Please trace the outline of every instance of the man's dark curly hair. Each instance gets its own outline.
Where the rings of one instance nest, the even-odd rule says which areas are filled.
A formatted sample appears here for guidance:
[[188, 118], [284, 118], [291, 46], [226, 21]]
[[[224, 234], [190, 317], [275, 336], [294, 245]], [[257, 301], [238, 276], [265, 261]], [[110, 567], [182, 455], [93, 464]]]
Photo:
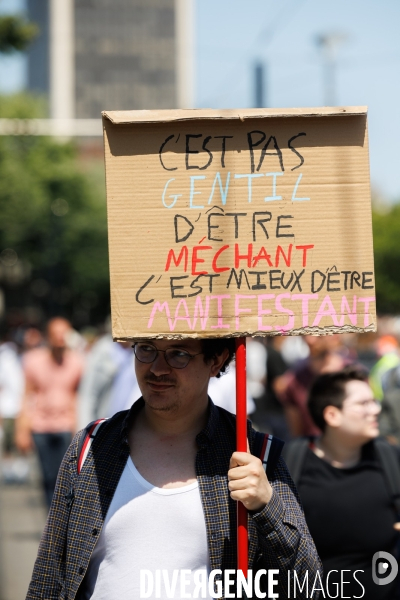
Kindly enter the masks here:
[[225, 373], [228, 366], [232, 360], [235, 354], [235, 338], [208, 338], [204, 339], [201, 339], [202, 350], [204, 354], [205, 363], [212, 359], [222, 354], [222, 353], [226, 348], [229, 352], [229, 356], [220, 370], [219, 374], [215, 376], [219, 379], [221, 373]]
[[357, 364], [352, 364], [345, 367], [341, 371], [321, 375], [316, 379], [310, 391], [308, 401], [308, 409], [316, 425], [323, 431], [326, 429], [326, 423], [323, 415], [324, 411], [327, 406], [333, 406], [342, 409], [346, 394], [345, 385], [352, 380], [368, 382], [368, 372], [361, 366]]

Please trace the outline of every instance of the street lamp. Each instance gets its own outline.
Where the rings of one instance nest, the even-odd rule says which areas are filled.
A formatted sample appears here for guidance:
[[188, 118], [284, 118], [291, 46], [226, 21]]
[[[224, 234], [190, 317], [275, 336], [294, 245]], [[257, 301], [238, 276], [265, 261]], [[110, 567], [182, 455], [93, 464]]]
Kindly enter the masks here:
[[324, 62], [324, 106], [336, 106], [337, 104], [336, 72], [337, 62], [337, 50], [349, 37], [343, 33], [331, 33], [318, 35], [315, 40], [318, 48], [320, 49]]

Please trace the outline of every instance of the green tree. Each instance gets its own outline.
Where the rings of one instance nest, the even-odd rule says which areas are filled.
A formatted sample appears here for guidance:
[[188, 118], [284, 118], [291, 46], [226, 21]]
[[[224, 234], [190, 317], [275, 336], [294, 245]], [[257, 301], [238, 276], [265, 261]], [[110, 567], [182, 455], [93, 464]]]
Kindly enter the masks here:
[[[109, 292], [106, 215], [104, 177], [100, 165], [95, 172], [80, 165], [81, 153], [74, 143], [64, 143], [45, 137], [23, 136], [0, 137], [0, 273], [8, 307], [31, 305], [41, 307], [46, 316], [63, 313], [74, 319], [78, 326], [93, 320], [101, 320], [109, 310]], [[43, 102], [28, 95], [19, 95], [14, 97], [0, 98], [0, 117], [16, 118], [39, 117], [43, 112]]]
[[400, 311], [400, 246], [399, 242], [400, 230], [400, 203], [392, 207], [389, 211], [383, 214], [373, 211], [374, 252], [375, 260], [375, 270], [377, 301], [377, 309], [380, 314], [387, 313], [398, 314]]
[[35, 24], [27, 21], [21, 17], [17, 16], [0, 16], [0, 53], [10, 53], [14, 51], [23, 51], [38, 34], [38, 29]]

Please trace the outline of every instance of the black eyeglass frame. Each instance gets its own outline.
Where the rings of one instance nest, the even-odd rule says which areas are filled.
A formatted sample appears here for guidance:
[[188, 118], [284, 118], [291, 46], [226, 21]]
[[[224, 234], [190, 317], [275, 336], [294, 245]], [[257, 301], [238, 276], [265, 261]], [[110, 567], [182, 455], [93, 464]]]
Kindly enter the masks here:
[[[135, 356], [140, 363], [145, 364], [153, 364], [157, 359], [159, 351], [160, 352], [164, 353], [166, 362], [168, 366], [174, 369], [182, 369], [187, 367], [191, 359], [192, 359], [199, 355], [204, 354], [204, 352], [200, 352], [195, 354], [190, 354], [188, 351], [177, 348], [167, 348], [167, 350], [161, 350], [156, 348], [153, 344], [148, 343], [144, 344], [153, 348], [156, 353], [155, 359], [148, 361], [144, 361], [139, 358], [136, 353], [136, 347], [142, 342], [138, 342], [132, 345]], [[177, 350], [185, 354], [188, 358], [187, 363], [183, 366], [179, 366], [181, 367], [171, 365], [168, 360], [167, 353], [171, 350]]]

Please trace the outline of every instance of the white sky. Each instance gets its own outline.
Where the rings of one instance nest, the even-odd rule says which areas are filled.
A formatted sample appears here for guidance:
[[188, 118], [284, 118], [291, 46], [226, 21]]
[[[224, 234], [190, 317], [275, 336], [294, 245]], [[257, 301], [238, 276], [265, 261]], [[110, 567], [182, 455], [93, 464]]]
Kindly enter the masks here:
[[[400, 96], [400, 0], [279, 0], [195, 0], [195, 107], [248, 107], [254, 104], [253, 70], [255, 61], [261, 61], [267, 69], [267, 105], [277, 107], [302, 106], [318, 106], [324, 104], [323, 69], [321, 56], [315, 41], [317, 35], [336, 33], [346, 37], [337, 50], [336, 96], [338, 105], [368, 105], [372, 184], [389, 200], [400, 200], [400, 149], [396, 140], [400, 137], [400, 112], [398, 108]], [[26, 65], [22, 57], [14, 56], [0, 58], [0, 91], [9, 93], [23, 88], [26, 80]], [[26, 0], [0, 0], [0, 11], [22, 10]]]

